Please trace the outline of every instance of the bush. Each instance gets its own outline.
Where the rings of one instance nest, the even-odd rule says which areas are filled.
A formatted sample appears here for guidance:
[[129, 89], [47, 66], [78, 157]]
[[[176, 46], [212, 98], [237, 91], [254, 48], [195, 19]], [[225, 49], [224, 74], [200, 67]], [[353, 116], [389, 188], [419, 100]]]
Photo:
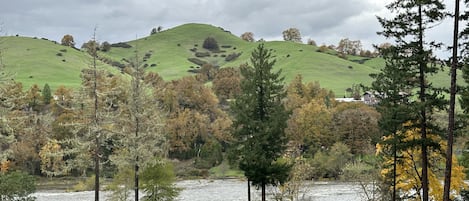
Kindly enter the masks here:
[[68, 51], [66, 49], [62, 49], [58, 51], [63, 52], [64, 52], [64, 53]]
[[125, 68], [125, 64], [119, 63], [121, 62], [114, 61], [110, 63], [112, 64], [110, 65], [121, 68]]
[[225, 48], [231, 48], [233, 46], [229, 45], [223, 45], [220, 47]]
[[196, 168], [205, 169], [209, 169], [215, 166], [220, 164], [223, 160], [222, 151], [222, 147], [219, 142], [215, 141], [208, 141], [210, 142], [204, 144], [201, 149], [199, 158], [197, 158], [195, 164]]
[[63, 56], [63, 54], [59, 52], [59, 53], [56, 54], [56, 56]]
[[153, 64], [150, 65], [150, 67], [156, 67], [157, 65], [153, 63]]
[[214, 39], [216, 38], [210, 37], [208, 37], [204, 40], [203, 44], [203, 48], [213, 51], [214, 50], [219, 50], [218, 42]]
[[180, 189], [174, 185], [175, 179], [174, 167], [171, 163], [162, 161], [157, 161], [152, 165], [144, 169], [141, 173], [142, 190], [146, 193], [143, 200], [161, 200], [168, 201], [173, 200], [179, 195]]
[[5, 201], [16, 201], [14, 200], [31, 201], [36, 200], [36, 198], [29, 195], [36, 191], [35, 181], [34, 177], [25, 173], [19, 172], [11, 172], [6, 174], [0, 174], [0, 200]]
[[95, 180], [95, 175], [89, 177], [84, 180], [80, 180], [77, 184], [73, 186], [71, 190], [72, 192], [89, 191], [94, 190]]
[[195, 55], [197, 57], [209, 57], [210, 55], [210, 53], [208, 52], [196, 52]]
[[132, 46], [128, 44], [123, 42], [118, 42], [120, 43], [111, 44], [111, 47], [115, 47], [126, 48], [131, 48]]
[[232, 61], [239, 57], [241, 54], [242, 53], [232, 53], [228, 55], [225, 59], [225, 61], [230, 62], [228, 61]]
[[188, 60], [191, 62], [200, 66], [202, 66], [207, 63], [207, 62], [197, 58], [189, 58]]
[[108, 52], [111, 48], [111, 44], [108, 42], [106, 41], [102, 43], [100, 49], [100, 50], [104, 52]]

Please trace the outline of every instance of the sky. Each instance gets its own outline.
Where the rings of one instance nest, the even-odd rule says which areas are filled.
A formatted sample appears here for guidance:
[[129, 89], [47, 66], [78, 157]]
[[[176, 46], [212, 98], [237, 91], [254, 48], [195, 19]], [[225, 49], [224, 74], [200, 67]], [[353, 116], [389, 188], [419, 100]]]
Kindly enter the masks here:
[[[97, 28], [96, 36], [98, 41], [106, 41], [113, 43], [132, 40], [149, 35], [152, 28], [160, 26], [166, 29], [187, 23], [200, 23], [209, 24], [223, 28], [238, 36], [245, 32], [252, 32], [256, 40], [262, 38], [266, 40], [282, 40], [282, 31], [291, 28], [299, 29], [304, 42], [311, 38], [318, 44], [337, 45], [340, 39], [360, 40], [366, 49], [372, 49], [372, 44], [379, 44], [387, 40], [375, 33], [382, 30], [375, 16], [391, 16], [385, 7], [390, 0], [225, 0], [66, 0], [59, 1], [53, 0], [11, 0], [0, 3], [0, 25], [3, 31], [2, 35], [15, 35], [45, 38], [58, 41], [66, 34], [72, 34], [78, 47], [92, 38], [94, 28]], [[428, 37], [450, 42], [450, 23], [444, 23], [431, 32]]]

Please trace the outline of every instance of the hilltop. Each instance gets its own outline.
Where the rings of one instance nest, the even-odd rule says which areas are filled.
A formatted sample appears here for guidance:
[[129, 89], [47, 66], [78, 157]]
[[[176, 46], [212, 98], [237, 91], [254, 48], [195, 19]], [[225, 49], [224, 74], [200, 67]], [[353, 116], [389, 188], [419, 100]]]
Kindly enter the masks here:
[[[105, 59], [112, 63], [124, 66], [135, 56], [136, 50], [139, 57], [143, 58], [144, 64], [149, 71], [157, 72], [166, 80], [176, 79], [193, 74], [194, 69], [200, 68], [200, 61], [209, 63], [221, 67], [237, 67], [242, 64], [249, 62], [251, 51], [261, 42], [247, 42], [221, 28], [205, 24], [198, 24], [192, 23], [179, 26], [153, 34], [149, 36], [130, 41], [114, 44], [109, 51], [99, 53], [100, 57]], [[306, 82], [318, 81], [322, 87], [327, 88], [335, 92], [337, 96], [342, 96], [347, 88], [359, 83], [370, 84], [371, 80], [368, 74], [377, 72], [385, 64], [381, 58], [369, 58], [353, 56], [343, 59], [336, 56], [334, 51], [318, 52], [317, 46], [284, 41], [265, 41], [265, 46], [271, 50], [277, 61], [275, 67], [282, 70], [287, 82], [293, 79], [297, 74], [301, 74]], [[22, 82], [27, 87], [34, 83], [41, 86], [47, 83], [54, 88], [60, 85], [75, 87], [80, 85], [80, 71], [90, 64], [91, 58], [85, 51], [63, 46], [51, 40], [23, 37], [1, 37], [0, 46], [4, 51], [3, 59], [8, 71], [16, 73], [15, 79]], [[219, 51], [210, 51], [203, 48], [203, 42], [208, 36], [215, 39], [220, 47]], [[436, 78], [437, 85], [446, 85], [448, 79], [444, 72]], [[100, 62], [100, 67], [111, 69], [116, 72], [120, 69]], [[236, 55], [227, 62], [229, 55]]]

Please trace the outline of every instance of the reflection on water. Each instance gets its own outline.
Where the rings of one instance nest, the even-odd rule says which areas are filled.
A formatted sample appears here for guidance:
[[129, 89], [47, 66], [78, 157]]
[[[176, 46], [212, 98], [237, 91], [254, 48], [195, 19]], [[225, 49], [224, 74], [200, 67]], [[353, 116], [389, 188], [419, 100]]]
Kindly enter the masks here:
[[[177, 183], [177, 186], [184, 188], [177, 200], [180, 201], [242, 201], [247, 200], [247, 185], [246, 181], [234, 180], [185, 180]], [[308, 185], [300, 195], [306, 199], [303, 200], [326, 201], [334, 201], [338, 200], [345, 201], [357, 201], [361, 200], [360, 189], [358, 185], [352, 183], [332, 182], [316, 182]], [[50, 191], [40, 191], [34, 194], [38, 199], [38, 201], [60, 201], [64, 200], [75, 201], [85, 201], [94, 200], [94, 191], [68, 193], [64, 192]], [[260, 191], [256, 191], [255, 187], [251, 188], [253, 200], [260, 200]], [[109, 192], [100, 192], [100, 200], [105, 200], [109, 196]], [[266, 192], [271, 193], [275, 192], [274, 188], [269, 188]]]

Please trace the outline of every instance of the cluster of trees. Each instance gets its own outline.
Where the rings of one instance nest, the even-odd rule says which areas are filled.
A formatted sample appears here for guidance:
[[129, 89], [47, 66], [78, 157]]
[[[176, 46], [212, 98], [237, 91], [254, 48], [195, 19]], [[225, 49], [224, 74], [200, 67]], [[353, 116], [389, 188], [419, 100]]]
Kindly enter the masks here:
[[[380, 126], [386, 136], [380, 144], [378, 152], [383, 159], [381, 174], [384, 180], [383, 189], [390, 191], [389, 197], [393, 200], [408, 199], [425, 200], [453, 200], [460, 190], [468, 187], [461, 180], [465, 175], [452, 152], [455, 127], [456, 70], [461, 64], [458, 54], [459, 36], [467, 34], [467, 30], [459, 34], [459, 0], [455, 1], [455, 10], [452, 14], [454, 18], [454, 28], [451, 63], [451, 89], [443, 89], [434, 87], [428, 77], [441, 71], [441, 64], [433, 54], [434, 50], [442, 47], [442, 43], [438, 41], [431, 41], [426, 36], [430, 29], [437, 24], [441, 23], [448, 13], [442, 1], [408, 1], [393, 1], [387, 7], [396, 15], [389, 19], [378, 17], [383, 29], [379, 34], [394, 40], [396, 44], [381, 46], [380, 53], [386, 61], [385, 67], [377, 74], [372, 75], [374, 81], [371, 88], [379, 94], [380, 103], [377, 108], [382, 115]], [[442, 125], [435, 121], [437, 112], [447, 112], [447, 133]], [[450, 97], [449, 103], [444, 97], [444, 93], [449, 93]], [[464, 101], [466, 92], [462, 92], [462, 96]], [[468, 119], [458, 119], [465, 123]], [[460, 91], [467, 91], [462, 86]], [[439, 182], [444, 179], [444, 186]]]

